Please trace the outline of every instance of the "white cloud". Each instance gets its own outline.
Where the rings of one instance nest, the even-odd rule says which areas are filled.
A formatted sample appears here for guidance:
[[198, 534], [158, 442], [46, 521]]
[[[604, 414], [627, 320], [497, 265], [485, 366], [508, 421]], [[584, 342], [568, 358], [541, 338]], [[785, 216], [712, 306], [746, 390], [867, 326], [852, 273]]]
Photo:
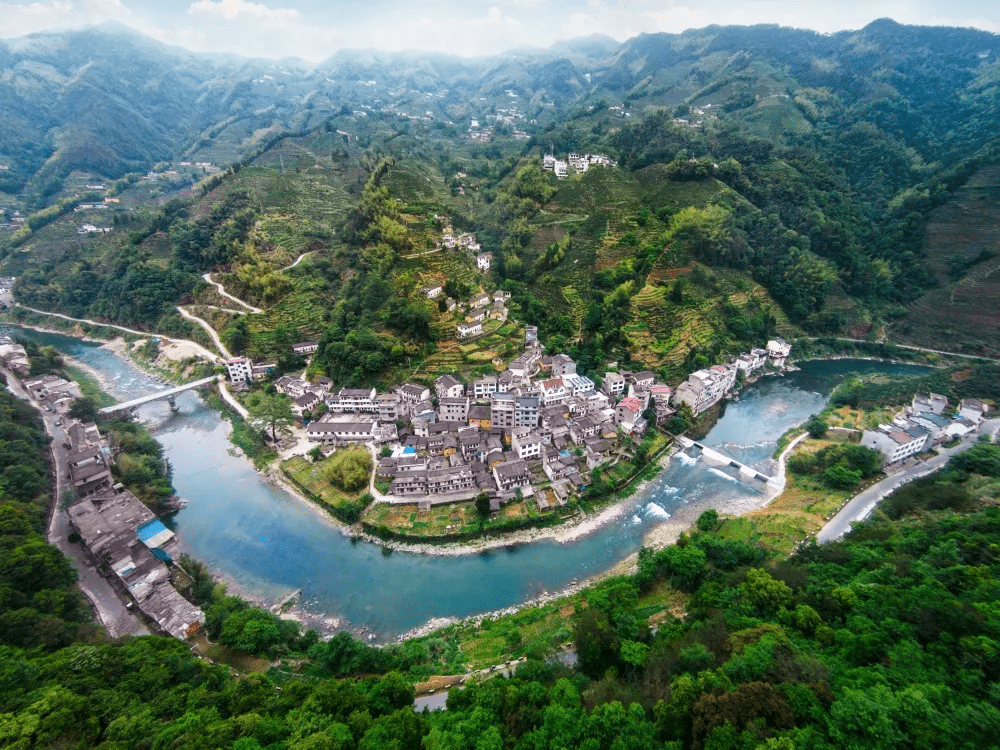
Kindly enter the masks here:
[[276, 58], [285, 57], [298, 57], [311, 61], [318, 61], [326, 58], [344, 44], [344, 37], [338, 29], [318, 24], [311, 18], [305, 18], [294, 8], [273, 7], [246, 0], [197, 0], [188, 6], [188, 15], [200, 19], [194, 27], [186, 26], [179, 30], [181, 45], [201, 51], [221, 51], [244, 55]]
[[130, 13], [120, 0], [40, 0], [36, 2], [17, 4], [6, 4], [0, 16], [0, 37], [15, 37], [42, 31], [51, 31], [81, 28], [112, 20], [126, 22]]
[[212, 0], [198, 0], [190, 4], [188, 12], [192, 14], [204, 14], [230, 20], [245, 18], [261, 22], [287, 22], [297, 20], [300, 16], [300, 12], [292, 8], [270, 8], [263, 4], [251, 2], [244, 0], [220, 0], [216, 3]]
[[479, 56], [493, 54], [521, 45], [533, 43], [536, 35], [533, 27], [526, 26], [512, 16], [504, 14], [498, 6], [490, 6], [485, 16], [469, 18], [440, 18], [422, 17], [392, 26], [381, 26], [374, 28], [362, 38], [352, 39], [352, 46], [369, 47], [395, 51], [414, 49], [441, 52], [466, 56]]

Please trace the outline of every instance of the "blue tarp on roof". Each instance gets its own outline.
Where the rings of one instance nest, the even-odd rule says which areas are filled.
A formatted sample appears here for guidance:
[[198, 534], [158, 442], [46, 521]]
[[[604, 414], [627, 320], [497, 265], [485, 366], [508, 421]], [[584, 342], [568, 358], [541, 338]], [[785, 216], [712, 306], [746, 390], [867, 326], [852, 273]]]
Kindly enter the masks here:
[[171, 557], [162, 549], [157, 547], [150, 548], [150, 550], [155, 557], [163, 562], [167, 564], [171, 564], [173, 562]]
[[145, 542], [167, 529], [159, 519], [154, 519], [139, 526], [136, 530], [137, 535], [141, 541]]

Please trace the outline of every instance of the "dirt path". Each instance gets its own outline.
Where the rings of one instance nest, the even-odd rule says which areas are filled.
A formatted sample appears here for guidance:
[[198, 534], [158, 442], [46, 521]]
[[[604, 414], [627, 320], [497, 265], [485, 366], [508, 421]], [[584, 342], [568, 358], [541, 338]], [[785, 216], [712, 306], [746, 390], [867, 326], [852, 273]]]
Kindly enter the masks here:
[[180, 306], [176, 307], [181, 316], [194, 322], [201, 326], [208, 333], [219, 350], [227, 360], [233, 357], [221, 340], [214, 328], [201, 318], [190, 313]]
[[237, 310], [230, 308], [226, 308], [214, 305], [198, 304], [197, 307], [202, 307], [210, 309], [217, 310], [228, 313], [233, 314], [240, 315], [244, 315], [248, 314], [248, 310]]
[[311, 254], [316, 251], [308, 251], [299, 255], [297, 259], [291, 264], [283, 268], [279, 269], [279, 272], [285, 271], [295, 267], [307, 256]]
[[201, 277], [206, 281], [216, 287], [220, 295], [237, 303], [251, 312], [256, 313], [262, 313], [263, 311], [259, 308], [253, 306], [226, 292], [222, 284], [211, 279], [211, 273], [206, 273]]
[[211, 352], [201, 344], [185, 339], [170, 337], [150, 331], [141, 331], [113, 324], [103, 323], [87, 319], [79, 319], [60, 314], [38, 309], [15, 303], [19, 307], [40, 314], [59, 318], [73, 322], [82, 323], [109, 328], [126, 332], [146, 338], [155, 336], [172, 343], [189, 345], [200, 355], [205, 357], [214, 362], [218, 359], [218, 355]]

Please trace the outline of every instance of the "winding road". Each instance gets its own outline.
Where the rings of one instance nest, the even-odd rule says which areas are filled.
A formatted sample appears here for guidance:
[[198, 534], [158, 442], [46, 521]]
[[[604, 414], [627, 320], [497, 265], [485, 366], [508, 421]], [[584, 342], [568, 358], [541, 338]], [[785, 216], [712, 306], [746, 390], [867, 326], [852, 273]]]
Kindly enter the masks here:
[[230, 359], [233, 357], [221, 340], [214, 328], [201, 318], [187, 311], [181, 306], [176, 307], [181, 316], [194, 322], [201, 326], [209, 335], [219, 350], [226, 359]]
[[839, 540], [851, 529], [852, 524], [863, 520], [868, 517], [881, 500], [903, 485], [932, 473], [944, 467], [952, 456], [962, 453], [973, 446], [981, 434], [991, 434], [995, 441], [997, 431], [1000, 427], [1000, 418], [985, 421], [977, 431], [965, 437], [960, 444], [952, 448], [938, 448], [939, 455], [887, 477], [858, 494], [843, 507], [817, 534], [817, 542], [821, 544]]
[[295, 267], [306, 257], [316, 251], [306, 251], [298, 256], [298, 258], [291, 264], [278, 270], [280, 272], [285, 271]]
[[[895, 343], [890, 341], [885, 341], [875, 342], [850, 338], [832, 337], [836, 341], [867, 344], [880, 343], [903, 349], [971, 359], [989, 362], [998, 362], [996, 358], [965, 354]], [[808, 340], [815, 341], [825, 338], [829, 339], [830, 337], [808, 337]]]
[[253, 313], [262, 313], [263, 311], [259, 308], [255, 307], [232, 295], [226, 291], [221, 283], [211, 280], [211, 273], [206, 273], [201, 277], [208, 283], [216, 287], [220, 295], [240, 305]]

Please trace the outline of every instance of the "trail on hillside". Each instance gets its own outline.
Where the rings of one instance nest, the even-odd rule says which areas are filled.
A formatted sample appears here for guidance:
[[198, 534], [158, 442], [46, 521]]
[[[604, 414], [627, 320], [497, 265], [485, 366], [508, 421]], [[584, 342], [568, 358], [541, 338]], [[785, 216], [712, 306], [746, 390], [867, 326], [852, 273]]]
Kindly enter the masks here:
[[233, 357], [221, 340], [214, 328], [200, 317], [194, 315], [180, 306], [176, 307], [181, 316], [194, 322], [201, 326], [208, 333], [219, 350], [227, 360]]
[[211, 279], [211, 273], [206, 273], [201, 277], [206, 281], [216, 287], [220, 295], [237, 303], [253, 313], [263, 313], [261, 309], [251, 305], [225, 291], [224, 285]]

